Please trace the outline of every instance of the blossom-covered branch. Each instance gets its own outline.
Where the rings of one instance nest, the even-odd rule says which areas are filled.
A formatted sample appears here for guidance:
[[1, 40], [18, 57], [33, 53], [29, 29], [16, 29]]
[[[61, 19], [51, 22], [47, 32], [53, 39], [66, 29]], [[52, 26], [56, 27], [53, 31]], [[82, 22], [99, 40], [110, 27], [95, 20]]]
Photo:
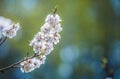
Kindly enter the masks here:
[[20, 61], [9, 66], [5, 68], [0, 69], [0, 71], [2, 71], [12, 68], [16, 67], [20, 67], [20, 70], [23, 72], [27, 73], [32, 71], [37, 68], [38, 68], [43, 64], [45, 63], [46, 56], [50, 54], [53, 50], [53, 45], [57, 44], [58, 42], [59, 44], [59, 39], [61, 38], [59, 33], [62, 31], [61, 22], [60, 16], [57, 14], [56, 13], [57, 10], [56, 7], [52, 14], [50, 14], [46, 17], [45, 22], [38, 33], [37, 33], [33, 39], [30, 43], [29, 45], [33, 47], [34, 55], [32, 57], [28, 57]]
[[37, 33], [33, 39], [30, 43], [29, 45], [32, 46], [35, 53], [36, 54], [40, 56], [36, 57], [35, 57], [31, 59], [25, 61], [21, 63], [20, 62], [21, 67], [21, 71], [23, 72], [27, 72], [25, 73], [33, 71], [35, 69], [40, 67], [40, 65], [45, 63], [46, 56], [52, 52], [53, 50], [53, 45], [59, 43], [60, 36], [59, 32], [63, 31], [62, 30], [61, 25], [60, 21], [61, 23], [61, 20], [58, 14], [56, 14], [56, 9], [54, 13], [53, 11], [53, 14], [50, 14], [46, 17], [45, 22], [38, 33]]

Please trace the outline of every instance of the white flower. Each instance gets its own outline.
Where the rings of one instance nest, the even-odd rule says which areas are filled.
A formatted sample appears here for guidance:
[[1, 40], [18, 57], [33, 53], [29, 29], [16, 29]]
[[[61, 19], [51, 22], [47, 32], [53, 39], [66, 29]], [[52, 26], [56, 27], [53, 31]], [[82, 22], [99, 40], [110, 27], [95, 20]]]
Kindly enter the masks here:
[[4, 30], [2, 31], [4, 36], [10, 38], [14, 38], [12, 37], [16, 36], [16, 31], [14, 29], [8, 28], [4, 28], [6, 29], [2, 29]]
[[34, 66], [34, 68], [39, 68], [42, 63], [40, 59], [36, 58], [34, 58], [33, 57], [32, 62]]
[[54, 35], [51, 33], [47, 34], [46, 34], [44, 38], [45, 41], [48, 42], [52, 43], [54, 38]]
[[26, 72], [24, 73], [30, 72], [34, 70], [34, 64], [32, 63], [32, 59], [28, 59], [30, 60], [22, 61], [24, 62], [20, 63], [21, 67], [22, 68], [20, 68], [22, 72]]
[[41, 62], [41, 64], [44, 64], [46, 59], [46, 56], [45, 55], [41, 55], [39, 58]]
[[60, 34], [56, 33], [55, 33], [54, 36], [54, 44], [60, 43], [59, 42], [60, 37], [61, 39]]
[[36, 36], [35, 37], [36, 41], [39, 42], [43, 41], [44, 39], [44, 34], [42, 32], [38, 32]]
[[46, 55], [50, 54], [53, 49], [53, 44], [48, 42], [44, 42], [42, 46], [41, 52], [45, 54]]
[[37, 40], [34, 38], [30, 43], [29, 45], [32, 46], [34, 46]]
[[13, 30], [5, 30], [7, 29], [3, 30], [3, 35], [11, 39], [12, 38], [16, 36], [16, 32], [13, 28]]
[[3, 17], [0, 17], [0, 38], [5, 37], [12, 38], [16, 36], [16, 34], [20, 27], [19, 23], [15, 24], [13, 24], [11, 20]]
[[38, 42], [39, 43], [43, 41], [44, 41], [44, 34], [42, 32], [38, 32], [35, 36], [33, 40], [31, 41], [29, 45], [35, 47], [35, 44], [36, 46]]
[[60, 15], [54, 14], [56, 15], [52, 14], [50, 14], [46, 17], [45, 21], [51, 25], [52, 26], [56, 26], [54, 25], [60, 24], [58, 23], [62, 21], [61, 20], [59, 16]]
[[21, 68], [20, 66], [20, 68], [23, 73], [25, 72], [26, 73], [33, 71], [35, 69], [40, 67], [40, 65], [45, 63], [46, 56], [41, 56], [40, 58], [36, 57], [32, 58], [33, 59], [28, 59], [20, 63]]
[[62, 29], [61, 24], [59, 24], [55, 25], [51, 30], [51, 33], [55, 33], [58, 32], [58, 33], [62, 31]]
[[21, 24], [17, 23], [13, 25], [13, 30], [14, 28], [17, 32], [19, 30], [20, 26], [20, 25]]
[[48, 42], [43, 42], [41, 43], [37, 43], [35, 44], [33, 50], [34, 48], [35, 54], [36, 52], [39, 56], [41, 53], [45, 53], [43, 54], [48, 55], [53, 49], [53, 44]]
[[33, 49], [35, 52], [36, 53], [39, 55], [40, 55], [42, 48], [43, 44], [42, 46], [42, 43], [35, 43]]
[[51, 28], [48, 23], [45, 23], [41, 28], [41, 32], [45, 33], [45, 34], [50, 32]]

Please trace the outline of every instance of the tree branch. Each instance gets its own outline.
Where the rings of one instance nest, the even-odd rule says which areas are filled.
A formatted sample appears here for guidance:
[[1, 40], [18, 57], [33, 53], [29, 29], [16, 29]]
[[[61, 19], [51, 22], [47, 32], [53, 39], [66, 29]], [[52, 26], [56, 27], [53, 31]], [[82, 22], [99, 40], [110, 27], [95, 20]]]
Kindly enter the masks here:
[[0, 47], [7, 39], [7, 37], [5, 37], [2, 39], [1, 37], [0, 42]]
[[40, 56], [41, 55], [38, 55], [34, 54], [33, 56], [25, 58], [25, 59], [19, 61], [8, 66], [0, 69], [0, 72], [5, 72], [3, 71], [8, 70], [14, 68], [19, 68], [21, 67], [16, 65], [18, 65], [22, 62], [28, 60], [28, 59], [32, 59], [32, 58]]

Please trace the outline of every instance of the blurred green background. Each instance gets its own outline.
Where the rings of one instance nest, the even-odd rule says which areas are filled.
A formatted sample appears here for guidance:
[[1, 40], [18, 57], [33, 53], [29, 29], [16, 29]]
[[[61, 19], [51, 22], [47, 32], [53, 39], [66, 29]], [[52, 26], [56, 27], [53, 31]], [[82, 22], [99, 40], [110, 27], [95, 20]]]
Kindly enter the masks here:
[[120, 24], [120, 0], [0, 0], [0, 16], [5, 16], [3, 17], [9, 18], [14, 22], [19, 22], [21, 26], [21, 28], [18, 33], [16, 37], [13, 39], [7, 40], [0, 48], [0, 68], [4, 67], [18, 61], [26, 56], [27, 52], [29, 52], [31, 56], [33, 53], [33, 49], [29, 45], [30, 40], [32, 40], [34, 35], [39, 31], [40, 31], [40, 27], [44, 24], [44, 21], [47, 15], [51, 13], [55, 6], [57, 6], [58, 10], [57, 12], [60, 16], [62, 20], [62, 24], [63, 30], [61, 34], [61, 38], [60, 43], [55, 46], [54, 47], [54, 51], [49, 55], [47, 57], [45, 64], [43, 65], [38, 69], [26, 74], [21, 72], [20, 69], [15, 69], [7, 71], [4, 74], [0, 73], [0, 79], [104, 79], [110, 77], [114, 79], [120, 79]]

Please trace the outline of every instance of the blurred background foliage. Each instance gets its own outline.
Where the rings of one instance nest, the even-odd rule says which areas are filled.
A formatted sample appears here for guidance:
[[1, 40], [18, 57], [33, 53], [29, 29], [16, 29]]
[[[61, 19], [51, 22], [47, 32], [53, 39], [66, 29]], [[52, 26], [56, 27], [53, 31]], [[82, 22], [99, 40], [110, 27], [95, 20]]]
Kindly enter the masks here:
[[54, 47], [54, 51], [49, 55], [47, 56], [46, 63], [39, 68], [29, 73], [22, 73], [19, 69], [15, 69], [7, 71], [4, 74], [0, 73], [0, 79], [104, 79], [107, 77], [111, 77], [114, 79], [120, 79], [120, 30], [120, 0], [0, 0], [0, 16], [5, 16], [3, 17], [10, 18], [14, 22], [20, 22], [21, 28], [18, 34], [14, 39], [8, 40], [0, 47], [0, 68], [4, 67], [17, 61], [25, 57], [27, 52], [28, 52], [33, 55], [33, 48], [28, 45], [30, 41], [33, 37], [40, 29], [40, 28], [44, 23], [45, 17], [49, 14], [51, 13], [56, 5], [58, 9], [57, 13], [61, 16], [62, 20], [62, 24], [63, 30], [61, 34], [62, 39], [61, 39], [59, 44]]

